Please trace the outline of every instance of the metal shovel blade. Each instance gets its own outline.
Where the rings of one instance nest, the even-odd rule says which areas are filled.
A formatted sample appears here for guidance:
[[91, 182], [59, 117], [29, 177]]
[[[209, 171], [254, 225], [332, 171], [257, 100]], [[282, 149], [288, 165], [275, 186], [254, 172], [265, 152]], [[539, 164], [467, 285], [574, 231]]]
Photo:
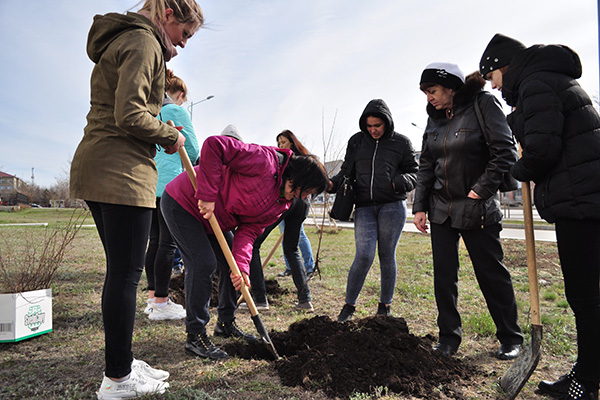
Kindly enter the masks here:
[[276, 349], [269, 336], [267, 331], [260, 318], [260, 315], [257, 314], [251, 317], [253, 321], [257, 330], [260, 335], [263, 342], [268, 350], [272, 353], [275, 358], [275, 360], [279, 359], [279, 355]]
[[506, 398], [511, 400], [516, 398], [516, 397], [530, 377], [537, 366], [541, 355], [542, 329], [542, 325], [532, 325], [532, 341], [526, 345], [510, 367], [501, 378], [500, 385], [506, 394]]

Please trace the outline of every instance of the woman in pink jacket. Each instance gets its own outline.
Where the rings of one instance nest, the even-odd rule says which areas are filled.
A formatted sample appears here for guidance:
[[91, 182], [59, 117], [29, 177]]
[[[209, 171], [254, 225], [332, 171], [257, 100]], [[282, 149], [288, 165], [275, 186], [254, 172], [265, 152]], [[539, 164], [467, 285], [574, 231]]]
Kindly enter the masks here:
[[[195, 192], [186, 172], [182, 173], [166, 186], [161, 203], [161, 208], [167, 224], [181, 252], [186, 267], [185, 282], [187, 340], [185, 350], [203, 358], [216, 359], [227, 357], [226, 353], [212, 344], [206, 333], [206, 326], [210, 318], [209, 305], [212, 289], [212, 277], [218, 267], [219, 274], [219, 297], [217, 333], [227, 337], [233, 336], [252, 341], [255, 337], [241, 331], [235, 323], [236, 292], [243, 283], [249, 286], [248, 275], [254, 240], [263, 232], [264, 228], [276, 222], [279, 216], [289, 208], [294, 198], [304, 198], [324, 191], [328, 182], [328, 177], [321, 163], [314, 156], [295, 156], [291, 150], [245, 143], [227, 136], [213, 136], [206, 139], [201, 150], [199, 165], [195, 167], [197, 188]], [[233, 254], [243, 278], [230, 276], [229, 267], [209, 224], [208, 220], [213, 213], [231, 245]]]

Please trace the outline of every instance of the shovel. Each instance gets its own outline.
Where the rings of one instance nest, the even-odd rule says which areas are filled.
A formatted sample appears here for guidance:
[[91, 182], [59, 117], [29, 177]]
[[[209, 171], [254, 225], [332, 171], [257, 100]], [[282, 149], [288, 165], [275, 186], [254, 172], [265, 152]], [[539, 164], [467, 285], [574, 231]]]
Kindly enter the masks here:
[[[247, 286], [243, 283], [241, 287], [242, 296], [245, 300], [256, 328], [268, 350], [272, 353], [276, 360], [280, 358], [272, 342], [256, 308]], [[241, 274], [222, 231], [213, 213], [210, 218], [209, 222], [216, 236], [222, 250], [228, 262], [230, 268], [234, 275], [241, 276]], [[195, 190], [197, 190], [196, 175], [188, 155], [184, 147], [181, 147], [178, 151], [183, 164]]]
[[530, 377], [538, 364], [541, 355], [542, 327], [540, 314], [540, 310], [538, 286], [538, 279], [535, 252], [535, 243], [533, 227], [532, 204], [530, 186], [530, 182], [522, 182], [522, 189], [524, 220], [527, 255], [527, 261], [532, 322], [531, 343], [527, 344], [513, 363], [500, 380], [500, 385], [507, 395], [507, 399], [513, 400], [516, 397]]

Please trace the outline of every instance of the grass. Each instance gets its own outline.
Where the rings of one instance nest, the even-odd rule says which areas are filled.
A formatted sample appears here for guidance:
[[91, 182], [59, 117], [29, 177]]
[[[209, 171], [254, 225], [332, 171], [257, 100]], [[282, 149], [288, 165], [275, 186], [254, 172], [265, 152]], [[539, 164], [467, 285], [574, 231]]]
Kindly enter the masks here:
[[[100, 301], [105, 269], [104, 253], [95, 228], [85, 228], [80, 231], [53, 281], [54, 332], [21, 342], [0, 344], [0, 398], [57, 399], [88, 399], [94, 397], [102, 376], [104, 361], [104, 345]], [[260, 360], [245, 360], [234, 357], [222, 362], [214, 363], [191, 357], [184, 353], [185, 329], [183, 321], [150, 322], [143, 313], [146, 280], [143, 275], [138, 293], [138, 310], [134, 334], [134, 355], [154, 366], [171, 371], [170, 391], [157, 399], [325, 399], [324, 393], [283, 386], [268, 361]], [[556, 378], [568, 370], [576, 352], [573, 314], [565, 302], [555, 243], [539, 243], [537, 247], [544, 338], [542, 360], [519, 397], [523, 399], [539, 399], [534, 390], [539, 380]], [[465, 248], [461, 243], [461, 269], [459, 275], [459, 308], [463, 318], [464, 338], [457, 357], [478, 365], [484, 372], [471, 387], [464, 387], [468, 399], [492, 399], [501, 394], [496, 382], [510, 364], [492, 357], [498, 345], [494, 335], [495, 329], [476, 281]], [[405, 318], [412, 333], [418, 336], [437, 335], [435, 299], [433, 293], [430, 236], [404, 232], [397, 247], [398, 278], [392, 312]], [[354, 255], [354, 238], [352, 229], [323, 234], [319, 264], [322, 276], [310, 282], [316, 314], [336, 318], [343, 304], [347, 274]], [[271, 310], [261, 315], [264, 325], [270, 330], [286, 331], [291, 323], [312, 316], [294, 311], [295, 291], [291, 278], [275, 278], [284, 267], [281, 249], [278, 249], [265, 271], [266, 279], [276, 279], [290, 293], [270, 300]], [[519, 308], [520, 323], [526, 333], [526, 341], [530, 340], [529, 299], [524, 241], [504, 240], [506, 263], [512, 274]], [[30, 209], [19, 212], [0, 212], [0, 224], [15, 223], [47, 222], [50, 226], [67, 224], [71, 210]], [[379, 265], [376, 259], [357, 303], [357, 317], [366, 317], [375, 314], [379, 292]], [[354, 393], [352, 399], [402, 399], [397, 394], [389, 393], [384, 386], [367, 393]], [[44, 228], [0, 226], [0, 233], [18, 236], [29, 230]], [[240, 314], [237, 321], [246, 331], [255, 332], [248, 315]], [[307, 224], [305, 228], [316, 254], [317, 231]], [[263, 256], [269, 252], [278, 237], [277, 233], [271, 235], [263, 246]], [[217, 311], [211, 310], [213, 317], [207, 329], [212, 332]], [[215, 337], [217, 345], [224, 341]]]

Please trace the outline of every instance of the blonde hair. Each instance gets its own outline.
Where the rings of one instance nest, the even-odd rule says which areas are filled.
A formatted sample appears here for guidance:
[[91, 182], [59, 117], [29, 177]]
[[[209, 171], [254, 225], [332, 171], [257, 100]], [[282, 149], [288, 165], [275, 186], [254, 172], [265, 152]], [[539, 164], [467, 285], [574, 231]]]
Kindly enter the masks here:
[[162, 24], [166, 9], [173, 9], [175, 19], [180, 23], [184, 24], [189, 23], [193, 24], [197, 28], [203, 27], [204, 21], [204, 16], [202, 10], [195, 0], [145, 0], [143, 5], [140, 11], [148, 11], [150, 18], [155, 24]]
[[182, 99], [184, 102], [187, 101], [187, 88], [185, 83], [182, 79], [175, 75], [171, 69], [167, 69], [166, 76], [166, 92], [170, 94], [175, 93], [180, 91], [183, 95]]

